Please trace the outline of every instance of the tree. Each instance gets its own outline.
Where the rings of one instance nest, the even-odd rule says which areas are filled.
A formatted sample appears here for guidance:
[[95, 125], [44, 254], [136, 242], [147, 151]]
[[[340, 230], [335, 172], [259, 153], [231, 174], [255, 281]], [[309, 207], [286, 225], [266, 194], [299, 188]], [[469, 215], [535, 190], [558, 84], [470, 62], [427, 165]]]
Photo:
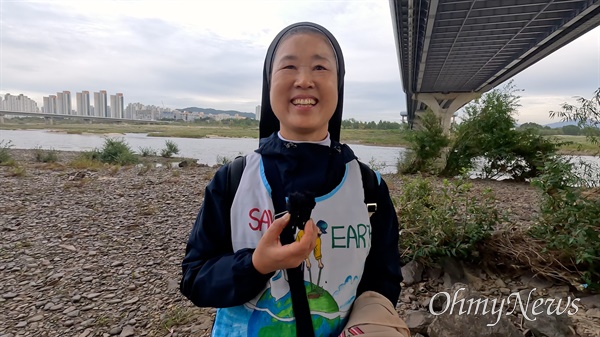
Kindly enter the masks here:
[[[565, 157], [557, 157], [545, 162], [542, 175], [532, 182], [542, 191], [542, 201], [539, 220], [530, 230], [530, 234], [544, 242], [545, 248], [560, 260], [560, 266], [568, 271], [581, 275], [582, 283], [587, 284], [590, 289], [600, 289], [600, 241], [598, 237], [599, 233], [600, 205], [600, 170], [597, 165]], [[600, 136], [600, 88], [598, 88], [591, 99], [577, 98], [578, 106], [563, 103], [560, 111], [550, 111], [550, 117], [559, 117], [564, 121], [576, 121], [578, 127], [589, 140], [600, 147], [598, 140]]]
[[538, 129], [542, 129], [545, 127], [541, 125], [533, 122], [528, 122], [519, 126], [520, 129], [525, 129], [529, 128]]
[[407, 158], [403, 168], [401, 169], [402, 173], [415, 173], [433, 170], [436, 160], [441, 157], [443, 149], [448, 146], [450, 141], [445, 134], [441, 124], [441, 120], [429, 109], [421, 118], [421, 122], [422, 126], [420, 130], [414, 130], [408, 134], [408, 140], [410, 144], [411, 156]]
[[[593, 129], [600, 128], [600, 88], [598, 88], [591, 99], [586, 99], [582, 97], [577, 97], [578, 107], [564, 102], [561, 106], [562, 111], [551, 111], [549, 115], [553, 118], [557, 117], [562, 119], [562, 121], [572, 121], [577, 122], [577, 126], [581, 129], [585, 129], [589, 128]], [[595, 135], [595, 132], [586, 132], [586, 136], [591, 142], [600, 146], [599, 137]]]
[[505, 87], [488, 92], [465, 107], [466, 113], [462, 123], [457, 127], [456, 135], [446, 161], [446, 165], [441, 174], [447, 176], [456, 176], [464, 170], [472, 170], [477, 159], [481, 159], [483, 178], [496, 178], [506, 175], [520, 181], [539, 175], [537, 167], [541, 165], [544, 159], [556, 152], [557, 145], [543, 137], [534, 128], [527, 128], [520, 130], [515, 129], [516, 121], [514, 117], [519, 106], [518, 89], [513, 85], [511, 80]]
[[577, 126], [575, 125], [566, 125], [562, 127], [562, 131], [564, 135], [571, 135], [576, 136], [580, 135], [582, 130]]

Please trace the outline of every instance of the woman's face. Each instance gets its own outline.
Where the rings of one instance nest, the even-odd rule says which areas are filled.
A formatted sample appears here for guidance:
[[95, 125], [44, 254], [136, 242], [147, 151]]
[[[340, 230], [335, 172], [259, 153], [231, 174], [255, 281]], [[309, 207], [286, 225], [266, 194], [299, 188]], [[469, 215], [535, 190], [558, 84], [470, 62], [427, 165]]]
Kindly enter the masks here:
[[328, 123], [335, 111], [338, 99], [336, 58], [330, 43], [317, 33], [300, 33], [286, 37], [277, 48], [273, 63], [270, 90], [270, 102], [275, 115], [280, 123], [280, 132], [285, 139], [317, 141], [322, 140], [327, 136]]

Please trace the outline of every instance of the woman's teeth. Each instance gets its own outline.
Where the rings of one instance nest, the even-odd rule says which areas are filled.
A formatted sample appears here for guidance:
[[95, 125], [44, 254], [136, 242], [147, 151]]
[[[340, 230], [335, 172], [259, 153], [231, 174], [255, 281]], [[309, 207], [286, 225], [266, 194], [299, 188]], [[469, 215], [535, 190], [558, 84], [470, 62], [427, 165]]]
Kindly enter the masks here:
[[309, 98], [306, 98], [302, 99], [294, 99], [292, 102], [292, 104], [297, 105], [315, 105], [316, 103], [317, 102], [313, 99]]

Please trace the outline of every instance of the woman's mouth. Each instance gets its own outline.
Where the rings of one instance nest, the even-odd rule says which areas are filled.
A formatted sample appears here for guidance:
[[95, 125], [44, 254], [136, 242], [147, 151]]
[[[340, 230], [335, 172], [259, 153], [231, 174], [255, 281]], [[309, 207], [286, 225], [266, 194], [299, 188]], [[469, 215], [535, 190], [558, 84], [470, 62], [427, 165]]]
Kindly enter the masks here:
[[296, 98], [291, 101], [292, 104], [299, 107], [309, 107], [313, 106], [317, 104], [317, 100], [312, 98]]

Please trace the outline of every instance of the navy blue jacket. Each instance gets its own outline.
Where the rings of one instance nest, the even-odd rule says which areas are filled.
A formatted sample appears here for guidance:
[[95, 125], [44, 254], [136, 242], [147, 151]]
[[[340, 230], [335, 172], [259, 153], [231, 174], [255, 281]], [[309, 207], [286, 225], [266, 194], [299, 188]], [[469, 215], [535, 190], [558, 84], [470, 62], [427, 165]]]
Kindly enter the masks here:
[[[190, 234], [182, 264], [182, 279], [180, 285], [180, 291], [198, 307], [230, 307], [244, 304], [256, 296], [262, 291], [273, 274], [262, 275], [252, 265], [252, 254], [255, 249], [243, 249], [233, 253], [231, 240], [230, 211], [232, 196], [227, 196], [226, 184], [227, 180], [227, 165], [218, 170], [213, 179], [206, 187], [202, 206]], [[308, 143], [290, 143], [280, 140], [275, 132], [271, 137], [263, 139], [257, 152], [261, 154], [263, 161], [275, 164], [279, 171], [286, 195], [296, 191], [311, 191], [316, 195], [323, 195], [330, 191], [341, 182], [347, 162], [357, 158], [349, 147], [332, 140], [330, 147]], [[399, 230], [397, 217], [385, 182], [381, 180], [378, 195], [378, 211], [371, 216], [372, 234], [372, 245], [365, 264], [364, 274], [358, 287], [358, 295], [367, 290], [375, 291], [385, 296], [395, 305], [400, 293], [400, 284], [402, 280], [398, 247]]]

